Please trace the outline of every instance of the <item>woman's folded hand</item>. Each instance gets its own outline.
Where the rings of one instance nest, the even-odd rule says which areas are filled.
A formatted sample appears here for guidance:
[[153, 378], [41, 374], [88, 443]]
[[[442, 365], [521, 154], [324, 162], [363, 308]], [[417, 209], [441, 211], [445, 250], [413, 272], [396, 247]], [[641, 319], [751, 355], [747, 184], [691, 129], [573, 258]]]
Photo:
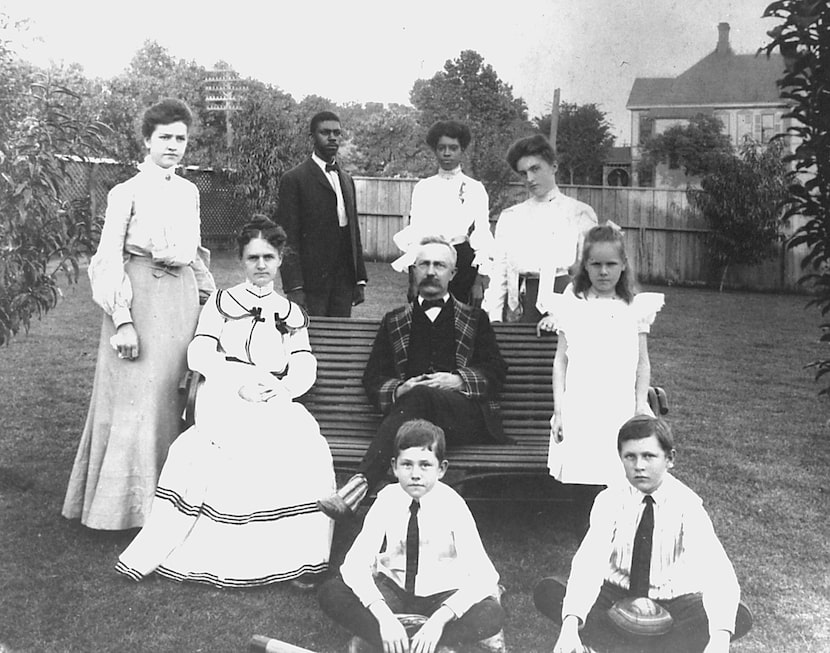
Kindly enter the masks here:
[[248, 383], [241, 385], [238, 392], [240, 397], [250, 402], [264, 402], [274, 400], [285, 400], [290, 401], [291, 397], [286, 387], [274, 378], [272, 383], [265, 384], [260, 382]]

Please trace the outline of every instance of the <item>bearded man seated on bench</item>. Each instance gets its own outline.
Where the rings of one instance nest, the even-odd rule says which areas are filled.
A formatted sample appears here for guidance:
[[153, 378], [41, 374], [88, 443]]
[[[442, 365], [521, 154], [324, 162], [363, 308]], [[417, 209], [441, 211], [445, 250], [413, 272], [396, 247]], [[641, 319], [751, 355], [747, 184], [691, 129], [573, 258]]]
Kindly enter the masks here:
[[395, 435], [402, 423], [415, 418], [425, 419], [443, 428], [449, 446], [491, 442], [504, 443], [508, 441], [504, 433], [497, 401], [506, 376], [507, 366], [502, 357], [486, 312], [460, 302], [449, 294], [448, 286], [455, 273], [456, 249], [443, 238], [431, 236], [421, 240], [417, 247], [414, 272], [418, 295], [412, 303], [393, 310], [385, 315], [376, 336], [363, 378], [363, 384], [369, 399], [384, 415], [376, 435], [358, 467], [357, 472], [337, 493], [318, 502], [320, 509], [335, 520], [350, 516], [368, 492], [374, 489], [390, 469]]

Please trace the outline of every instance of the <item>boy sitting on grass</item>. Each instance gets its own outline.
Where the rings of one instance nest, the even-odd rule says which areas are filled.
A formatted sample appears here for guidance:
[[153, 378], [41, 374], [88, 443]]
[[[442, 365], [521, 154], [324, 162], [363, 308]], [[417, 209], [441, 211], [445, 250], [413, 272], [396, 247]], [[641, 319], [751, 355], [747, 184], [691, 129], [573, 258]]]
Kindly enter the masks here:
[[[619, 431], [617, 444], [628, 482], [604, 489], [597, 497], [591, 512], [589, 529], [573, 559], [567, 586], [553, 577], [538, 582], [533, 595], [537, 610], [562, 625], [553, 653], [583, 653], [581, 634], [598, 651], [618, 651], [622, 640], [648, 651], [726, 653], [731, 641], [745, 635], [753, 622], [748, 608], [739, 602], [740, 590], [735, 573], [698, 495], [668, 472], [675, 460], [674, 441], [667, 422], [659, 418], [639, 414], [626, 422]], [[639, 597], [651, 598], [657, 605], [640, 599], [634, 603], [652, 607], [665, 618], [662, 630], [670, 628], [665, 634], [645, 636], [632, 634], [638, 626], [617, 630], [619, 607], [611, 608], [620, 600]]]
[[[319, 600], [323, 611], [358, 637], [380, 650], [392, 653], [433, 653], [442, 644], [474, 642], [499, 634], [504, 620], [504, 611], [496, 598], [499, 576], [484, 549], [473, 518], [464, 500], [452, 489], [440, 481], [447, 469], [444, 431], [424, 419], [406, 421], [396, 433], [392, 466], [398, 482], [382, 488], [367, 514], [362, 528], [341, 566], [341, 577], [330, 580], [319, 589]], [[423, 615], [427, 619], [410, 640], [404, 627], [395, 615], [400, 613]], [[358, 650], [354, 642], [350, 650]]]

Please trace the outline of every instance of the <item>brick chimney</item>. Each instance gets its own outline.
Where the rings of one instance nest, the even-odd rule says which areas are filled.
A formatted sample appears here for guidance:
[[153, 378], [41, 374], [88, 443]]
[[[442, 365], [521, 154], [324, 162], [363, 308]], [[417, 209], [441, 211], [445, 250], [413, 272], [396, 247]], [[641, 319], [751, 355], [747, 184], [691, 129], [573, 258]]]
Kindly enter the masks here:
[[729, 41], [730, 24], [726, 22], [722, 22], [718, 24], [718, 41], [715, 52], [720, 55], [731, 54], [733, 53]]

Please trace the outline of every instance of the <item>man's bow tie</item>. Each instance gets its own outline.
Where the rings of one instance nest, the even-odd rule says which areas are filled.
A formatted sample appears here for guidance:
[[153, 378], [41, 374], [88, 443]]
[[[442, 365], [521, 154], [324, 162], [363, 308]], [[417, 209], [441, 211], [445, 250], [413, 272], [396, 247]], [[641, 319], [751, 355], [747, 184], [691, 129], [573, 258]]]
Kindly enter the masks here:
[[431, 308], [437, 308], [441, 309], [445, 306], [445, 302], [443, 298], [441, 299], [424, 299], [421, 304], [423, 310], [426, 311]]
[[332, 171], [339, 172], [339, 166], [336, 162], [334, 163], [326, 163], [325, 170], [327, 173]]

